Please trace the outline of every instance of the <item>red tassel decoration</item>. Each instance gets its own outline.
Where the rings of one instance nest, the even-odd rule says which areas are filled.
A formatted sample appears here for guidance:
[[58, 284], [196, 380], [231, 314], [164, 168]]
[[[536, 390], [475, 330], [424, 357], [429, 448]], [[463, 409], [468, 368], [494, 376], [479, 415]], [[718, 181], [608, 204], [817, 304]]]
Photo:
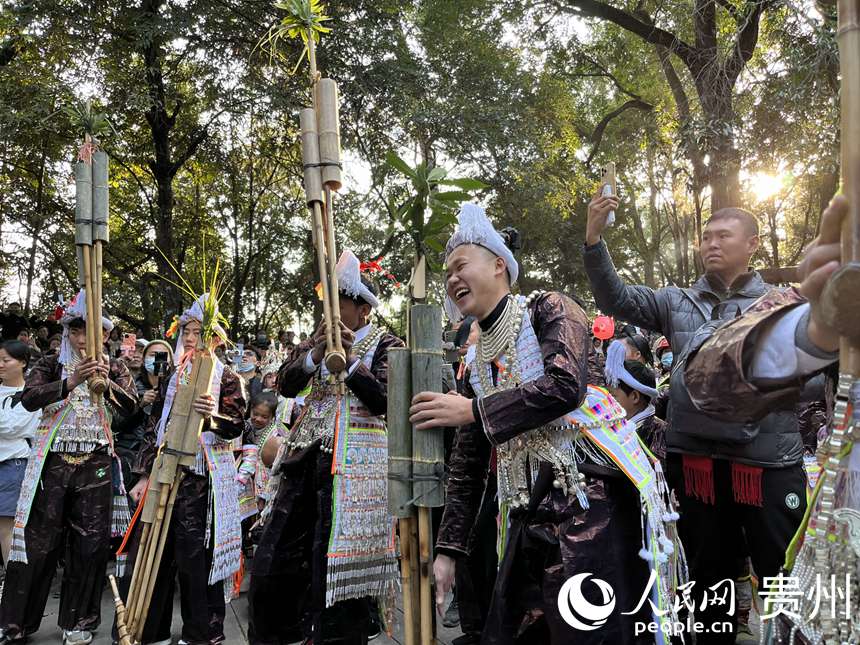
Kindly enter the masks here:
[[760, 507], [764, 506], [763, 505], [762, 478], [763, 468], [744, 464], [736, 463], [732, 462], [732, 483], [734, 499], [736, 503]]
[[713, 505], [715, 501], [715, 489], [713, 471], [713, 462], [710, 457], [689, 455], [684, 454], [682, 460], [683, 472], [686, 496], [696, 498], [704, 503]]

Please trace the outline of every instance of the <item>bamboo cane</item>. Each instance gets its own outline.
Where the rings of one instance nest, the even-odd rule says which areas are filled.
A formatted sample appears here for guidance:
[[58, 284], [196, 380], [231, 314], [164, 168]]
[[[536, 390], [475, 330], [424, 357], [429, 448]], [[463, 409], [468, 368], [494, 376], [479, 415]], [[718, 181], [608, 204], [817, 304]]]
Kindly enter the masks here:
[[126, 615], [126, 609], [121, 598], [117, 585], [116, 579], [114, 575], [110, 575], [109, 579], [114, 599], [115, 606], [118, 641], [119, 645], [132, 645], [132, 643], [127, 628], [125, 619]]
[[860, 327], [856, 324], [860, 313], [860, 2], [856, 0], [838, 0], [838, 29], [837, 38], [840, 55], [841, 87], [840, 93], [841, 107], [841, 154], [842, 190], [848, 200], [849, 213], [844, 222], [841, 236], [843, 265], [829, 281], [822, 294], [822, 312], [827, 322], [840, 332], [840, 373], [860, 379]]
[[421, 629], [421, 645], [434, 645], [434, 630], [433, 595], [430, 581], [432, 568], [431, 553], [432, 531], [430, 519], [430, 509], [426, 507], [418, 507], [418, 516], [419, 557], [420, 571], [420, 607]]
[[185, 472], [179, 470], [176, 483], [170, 487], [170, 494], [166, 507], [162, 513], [157, 532], [152, 533], [158, 535], [157, 548], [149, 565], [152, 569], [153, 573], [146, 588], [142, 608], [142, 614], [143, 618], [137, 626], [136, 640], [142, 643], [142, 635], [154, 591], [158, 571], [167, 539], [176, 497]]
[[136, 641], [140, 640], [139, 635], [142, 630], [142, 624], [145, 620], [144, 611], [144, 601], [148, 592], [151, 579], [157, 577], [157, 571], [153, 571], [153, 565], [157, 544], [160, 539], [162, 523], [168, 499], [171, 493], [170, 485], [161, 484], [158, 497], [158, 505], [156, 511], [156, 516], [151, 529], [148, 541], [145, 545], [141, 544], [139, 556], [143, 558], [143, 565], [141, 569], [141, 580], [139, 588], [139, 600], [135, 598], [134, 609], [131, 621], [131, 632]]
[[403, 517], [398, 520], [399, 525], [401, 552], [401, 581], [403, 592], [402, 598], [403, 606], [403, 629], [405, 640], [405, 645], [417, 645], [420, 637], [419, 621], [420, 615], [414, 601], [413, 591], [416, 587], [416, 581], [413, 576], [413, 569], [417, 569], [417, 562], [412, 525], [415, 521], [410, 517]]
[[[142, 567], [144, 546], [149, 543], [149, 534], [151, 530], [151, 524], [143, 524], [141, 538], [135, 559], [132, 576], [129, 589], [127, 595], [128, 605], [126, 609], [130, 621], [134, 613], [134, 608], [133, 604], [139, 602], [140, 594], [139, 589], [141, 582], [141, 574], [139, 573]], [[129, 628], [131, 626], [129, 621]]]

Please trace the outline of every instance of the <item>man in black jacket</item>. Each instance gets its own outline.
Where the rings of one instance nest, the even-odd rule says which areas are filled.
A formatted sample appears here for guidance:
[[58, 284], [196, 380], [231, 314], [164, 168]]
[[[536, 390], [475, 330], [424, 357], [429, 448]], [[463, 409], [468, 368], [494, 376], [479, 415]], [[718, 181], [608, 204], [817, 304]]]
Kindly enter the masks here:
[[[794, 411], [776, 411], [755, 424], [735, 424], [701, 413], [691, 404], [681, 370], [674, 370], [670, 390], [669, 430], [667, 434], [667, 479], [679, 498], [681, 518], [679, 527], [690, 567], [690, 577], [699, 593], [723, 579], [735, 577], [748, 549], [755, 572], [760, 578], [777, 575], [786, 549], [802, 519], [806, 504], [806, 478], [803, 466], [803, 446]], [[700, 251], [706, 273], [690, 288], [666, 287], [656, 290], [643, 286], [627, 286], [617, 274], [602, 236], [609, 212], [618, 208], [618, 198], [597, 196], [589, 205], [584, 262], [598, 308], [605, 312], [664, 335], [676, 353], [676, 366], [693, 349], [702, 343], [721, 319], [731, 319], [743, 313], [770, 289], [758, 273], [747, 268], [759, 244], [757, 223], [753, 215], [740, 208], [724, 208], [713, 214], [703, 230]], [[710, 606], [696, 616], [707, 625], [712, 621], [735, 620], [735, 616], [726, 616], [724, 607]], [[697, 634], [698, 643], [734, 643], [735, 634]]]

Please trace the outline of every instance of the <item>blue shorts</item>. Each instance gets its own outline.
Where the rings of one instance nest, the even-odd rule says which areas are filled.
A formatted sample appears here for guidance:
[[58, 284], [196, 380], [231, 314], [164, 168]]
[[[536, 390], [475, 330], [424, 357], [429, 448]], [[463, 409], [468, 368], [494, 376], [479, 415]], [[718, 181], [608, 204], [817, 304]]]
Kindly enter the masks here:
[[16, 458], [0, 462], [0, 517], [14, 517], [16, 511], [17, 503], [26, 469], [27, 462], [27, 458]]

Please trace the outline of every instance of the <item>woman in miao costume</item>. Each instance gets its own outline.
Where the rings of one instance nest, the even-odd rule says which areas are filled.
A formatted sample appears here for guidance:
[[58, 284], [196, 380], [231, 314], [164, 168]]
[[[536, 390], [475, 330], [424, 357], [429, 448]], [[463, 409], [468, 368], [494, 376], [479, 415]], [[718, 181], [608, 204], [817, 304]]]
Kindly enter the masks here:
[[[438, 605], [453, 583], [457, 559], [465, 554], [487, 476], [497, 476], [500, 508], [500, 568], [481, 643], [617, 643], [654, 642], [655, 635], [634, 636], [634, 621], [652, 621], [648, 602], [632, 616], [620, 615], [635, 609], [649, 582], [649, 568], [656, 576], [652, 599], [669, 621], [679, 553], [664, 482], [620, 405], [603, 389], [587, 386], [589, 336], [586, 315], [574, 301], [556, 291], [515, 297], [510, 291], [518, 276], [518, 263], [480, 207], [466, 203], [460, 211], [458, 228], [446, 246], [448, 311], [477, 317], [481, 330], [464, 395], [420, 393], [412, 400], [411, 419], [418, 429], [459, 426], [452, 453], [446, 503], [436, 548], [435, 572]], [[600, 611], [614, 595], [614, 608], [593, 625], [578, 613], [573, 591]]]
[[[131, 416], [137, 409], [136, 390], [128, 367], [116, 360], [85, 358], [87, 314], [85, 290], [81, 290], [62, 314], [63, 336], [59, 354], [46, 354], [28, 373], [21, 404], [29, 411], [42, 410], [43, 417], [32, 446], [16, 512], [12, 546], [0, 608], [0, 644], [22, 641], [39, 628], [61, 552], [67, 543], [58, 620], [65, 644], [83, 645], [92, 641], [93, 633], [100, 623], [100, 600], [109, 558], [111, 534], [121, 535], [128, 523], [128, 508], [110, 428], [114, 415]], [[108, 389], [99, 397], [92, 397], [86, 381], [96, 374], [108, 379]], [[113, 327], [109, 320], [99, 321], [107, 331]]]
[[[195, 467], [187, 468], [178, 491], [169, 531], [143, 633], [143, 643], [170, 642], [175, 581], [178, 576], [182, 622], [181, 643], [199, 645], [224, 642], [225, 582], [230, 589], [233, 574], [239, 569], [241, 552], [241, 522], [239, 514], [235, 464], [230, 441], [243, 433], [246, 404], [240, 378], [227, 366], [216, 359], [211, 394], [200, 394], [192, 407], [206, 418], [199, 442]], [[146, 490], [149, 475], [169, 421], [172, 404], [178, 388], [185, 384], [190, 375], [194, 350], [204, 348], [204, 337], [214, 346], [224, 341], [226, 333], [219, 323], [220, 315], [204, 315], [210, 294], [203, 294], [175, 322], [168, 334], [178, 333], [173, 369], [163, 381], [159, 396], [153, 404], [144, 441], [134, 469], [143, 476], [131, 492], [132, 498], [139, 500]], [[132, 527], [120, 552], [130, 556], [125, 564], [124, 588], [128, 586], [140, 537], [142, 522]]]

